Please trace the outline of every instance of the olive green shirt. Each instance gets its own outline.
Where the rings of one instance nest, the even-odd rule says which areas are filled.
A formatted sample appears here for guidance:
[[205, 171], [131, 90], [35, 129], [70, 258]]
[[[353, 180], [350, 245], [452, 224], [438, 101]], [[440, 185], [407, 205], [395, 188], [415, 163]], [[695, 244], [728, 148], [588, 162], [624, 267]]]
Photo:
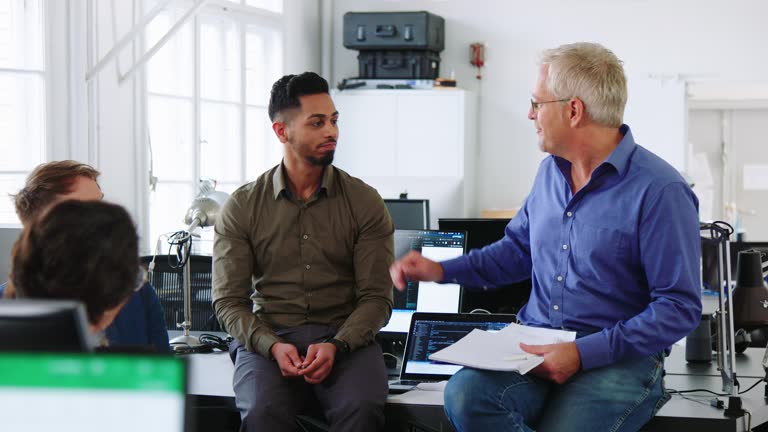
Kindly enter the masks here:
[[270, 358], [271, 345], [281, 340], [274, 330], [308, 324], [332, 325], [339, 329], [335, 337], [344, 341], [354, 350], [370, 344], [376, 334], [387, 322], [391, 314], [393, 285], [388, 270], [393, 261], [393, 224], [382, 199], [372, 187], [331, 165], [325, 168], [320, 187], [308, 201], [303, 201], [292, 194], [280, 164], [234, 192], [222, 209], [216, 221], [213, 251], [213, 303], [218, 319], [229, 333], [250, 350]]

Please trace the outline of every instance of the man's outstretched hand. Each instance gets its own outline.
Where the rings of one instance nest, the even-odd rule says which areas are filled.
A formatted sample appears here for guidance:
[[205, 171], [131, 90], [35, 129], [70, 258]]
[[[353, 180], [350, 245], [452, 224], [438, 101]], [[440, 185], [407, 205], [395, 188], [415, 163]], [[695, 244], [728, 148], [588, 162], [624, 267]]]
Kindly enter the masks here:
[[419, 253], [415, 251], [411, 251], [404, 256], [390, 267], [390, 274], [393, 282], [396, 288], [402, 292], [405, 288], [408, 280], [419, 281], [438, 281], [443, 279], [443, 265], [425, 258]]

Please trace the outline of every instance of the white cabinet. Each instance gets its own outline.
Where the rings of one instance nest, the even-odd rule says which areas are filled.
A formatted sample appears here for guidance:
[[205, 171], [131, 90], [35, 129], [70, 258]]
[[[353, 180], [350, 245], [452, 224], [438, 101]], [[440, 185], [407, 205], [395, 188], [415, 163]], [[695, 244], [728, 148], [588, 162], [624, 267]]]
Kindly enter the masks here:
[[458, 89], [435, 90], [358, 90], [335, 92], [331, 95], [340, 114], [339, 121], [340, 132], [335, 165], [375, 187], [384, 198], [397, 198], [400, 193], [407, 191], [410, 198], [430, 198], [431, 228], [437, 228], [437, 219], [441, 217], [464, 217], [475, 216], [474, 168], [476, 147], [476, 98], [473, 93]]

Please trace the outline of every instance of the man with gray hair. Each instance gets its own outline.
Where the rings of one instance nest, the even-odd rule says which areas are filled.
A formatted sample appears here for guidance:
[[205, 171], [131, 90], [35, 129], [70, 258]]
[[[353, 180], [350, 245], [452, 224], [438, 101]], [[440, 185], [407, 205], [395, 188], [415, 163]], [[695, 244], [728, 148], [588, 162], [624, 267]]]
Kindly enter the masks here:
[[663, 361], [671, 345], [694, 330], [701, 317], [699, 261], [700, 247], [697, 198], [675, 168], [636, 143], [628, 126], [622, 123], [627, 96], [626, 80], [621, 62], [612, 52], [595, 43], [576, 43], [544, 52], [528, 116], [534, 122], [541, 150], [552, 155], [542, 161], [533, 186], [520, 212], [507, 226], [504, 239], [463, 257], [438, 263], [411, 252], [389, 269], [396, 286], [401, 289], [406, 279], [461, 283], [467, 286], [500, 286], [532, 277], [533, 287], [529, 301], [517, 316], [524, 325], [577, 331], [575, 342], [535, 346], [520, 344], [523, 351], [544, 357], [543, 363], [526, 375], [464, 368], [451, 378], [445, 390], [445, 411], [457, 431], [560, 431], [589, 430], [638, 431], [669, 398], [663, 387]]

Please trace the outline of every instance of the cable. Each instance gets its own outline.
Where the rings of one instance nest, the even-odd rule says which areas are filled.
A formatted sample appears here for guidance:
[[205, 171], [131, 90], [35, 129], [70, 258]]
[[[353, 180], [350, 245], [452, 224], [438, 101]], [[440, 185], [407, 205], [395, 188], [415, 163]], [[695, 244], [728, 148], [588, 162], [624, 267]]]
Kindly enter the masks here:
[[172, 351], [176, 354], [182, 354], [205, 353], [209, 353], [213, 352], [213, 346], [205, 344], [203, 344], [196, 346], [192, 346], [186, 343], [180, 342], [175, 343], [171, 343]]
[[[168, 264], [170, 268], [177, 269], [183, 268], [187, 263], [191, 254], [192, 253], [184, 253], [186, 243], [190, 243], [188, 251], [191, 251], [191, 242], [192, 237], [190, 233], [186, 231], [177, 231], [167, 236], [168, 240], [167, 241], [169, 245], [168, 254]], [[177, 258], [177, 264], [173, 264], [170, 258], [174, 249], [175, 246], [175, 254]]]
[[385, 352], [382, 353], [384, 357], [390, 357], [394, 358], [398, 363], [400, 359], [395, 355], [391, 353]]
[[[709, 406], [711, 406], [711, 403], [710, 403], [684, 395], [685, 394], [678, 394], [678, 396], [684, 399], [694, 402], [704, 405]], [[714, 400], [716, 399], [711, 399]]]
[[192, 346], [185, 343], [172, 343], [171, 345], [174, 353], [179, 354], [207, 353], [211, 353], [215, 350], [226, 352], [229, 350], [229, 345], [234, 339], [230, 336], [224, 339], [215, 335], [203, 333], [199, 337], [200, 345], [196, 346]]
[[668, 393], [673, 394], [677, 394], [681, 395], [685, 393], [705, 392], [708, 393], [718, 396], [732, 396], [729, 394], [723, 393], [719, 393], [706, 389], [700, 389], [682, 390], [668, 389]]
[[[729, 238], [735, 231], [732, 225], [724, 221], [717, 220], [710, 223], [704, 223], [700, 224], [700, 228], [710, 230], [711, 233], [715, 232], [723, 234], [726, 234]], [[714, 234], [711, 238], [715, 238]]]
[[229, 345], [234, 339], [233, 337], [229, 336], [223, 339], [222, 338], [212, 334], [203, 333], [199, 336], [199, 340], [202, 344], [210, 346], [215, 349], [225, 352], [229, 350]]
[[758, 385], [759, 384], [765, 381], [764, 379], [760, 379], [747, 389], [737, 393], [740, 395], [748, 392]]

